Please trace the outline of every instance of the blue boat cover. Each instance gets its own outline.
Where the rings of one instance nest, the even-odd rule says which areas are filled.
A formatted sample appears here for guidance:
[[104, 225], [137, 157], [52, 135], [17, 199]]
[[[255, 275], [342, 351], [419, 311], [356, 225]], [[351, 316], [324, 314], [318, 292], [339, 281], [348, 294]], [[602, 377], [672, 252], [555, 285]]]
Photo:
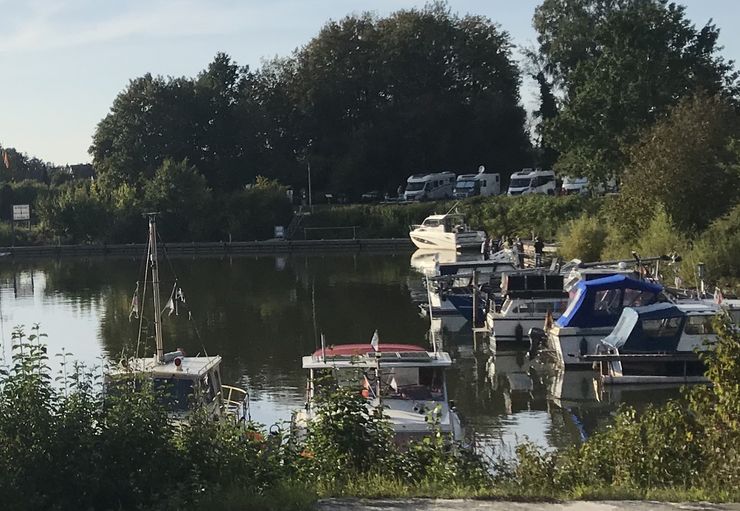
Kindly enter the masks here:
[[624, 307], [648, 305], [656, 302], [659, 294], [662, 290], [662, 286], [644, 281], [633, 279], [624, 275], [613, 275], [589, 281], [580, 281], [575, 288], [575, 294], [571, 300], [565, 312], [555, 323], [561, 327], [579, 327], [583, 328], [615, 326]]

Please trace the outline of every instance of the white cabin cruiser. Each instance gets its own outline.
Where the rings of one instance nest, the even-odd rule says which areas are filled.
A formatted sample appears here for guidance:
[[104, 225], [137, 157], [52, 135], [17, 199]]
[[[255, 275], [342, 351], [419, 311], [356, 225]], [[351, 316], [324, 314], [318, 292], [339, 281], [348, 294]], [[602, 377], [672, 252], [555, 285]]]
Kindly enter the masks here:
[[568, 295], [563, 289], [563, 275], [532, 272], [520, 272], [504, 275], [501, 286], [504, 301], [500, 308], [496, 309], [491, 301], [486, 316], [486, 326], [490, 336], [491, 348], [493, 352], [499, 344], [511, 344], [521, 348], [526, 344], [528, 348], [530, 342], [527, 334], [531, 328], [542, 328], [548, 315], [557, 320], [565, 310], [568, 303]]
[[418, 248], [448, 250], [455, 250], [469, 248], [479, 248], [486, 238], [485, 232], [470, 230], [465, 223], [463, 215], [455, 213], [449, 213], [441, 215], [432, 215], [426, 218], [421, 225], [411, 225], [410, 230], [410, 239]]
[[463, 429], [458, 415], [448, 402], [445, 372], [453, 363], [448, 353], [439, 351], [430, 352], [419, 346], [403, 344], [347, 344], [319, 349], [310, 356], [303, 357], [302, 365], [309, 373], [305, 408], [294, 413], [292, 425], [299, 436], [307, 431], [308, 425], [316, 416], [315, 394], [321, 390], [316, 385], [321, 373], [331, 374], [341, 386], [355, 387], [366, 400], [369, 408], [382, 408], [394, 432], [396, 442], [403, 445], [432, 434], [430, 418], [435, 419], [441, 432], [455, 441], [463, 441]]

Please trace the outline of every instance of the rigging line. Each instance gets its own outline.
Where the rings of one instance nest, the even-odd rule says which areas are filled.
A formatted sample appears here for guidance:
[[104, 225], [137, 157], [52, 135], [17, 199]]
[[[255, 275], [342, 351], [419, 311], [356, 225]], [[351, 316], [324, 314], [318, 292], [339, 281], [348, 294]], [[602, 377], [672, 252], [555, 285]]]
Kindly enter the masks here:
[[[166, 245], [162, 239], [159, 232], [157, 232], [158, 239], [161, 243], [161, 251], [166, 261], [175, 280], [175, 288], [179, 280], [171, 260], [168, 255], [166, 248]], [[188, 312], [190, 320], [192, 321], [194, 330], [197, 338], [205, 355], [208, 356], [203, 340], [197, 327], [197, 322], [193, 318], [192, 310], [183, 300], [182, 304]], [[176, 299], [173, 296], [173, 303]], [[172, 293], [176, 292], [174, 289]]]
[[151, 248], [148, 243], [147, 248], [147, 252], [145, 262], [146, 262], [145, 266], [143, 286], [143, 290], [141, 294], [141, 298], [139, 308], [139, 323], [136, 348], [134, 355], [138, 358], [141, 341], [142, 331], [144, 316], [144, 308], [146, 295], [147, 281], [149, 269], [149, 265], [148, 263], [151, 253]]

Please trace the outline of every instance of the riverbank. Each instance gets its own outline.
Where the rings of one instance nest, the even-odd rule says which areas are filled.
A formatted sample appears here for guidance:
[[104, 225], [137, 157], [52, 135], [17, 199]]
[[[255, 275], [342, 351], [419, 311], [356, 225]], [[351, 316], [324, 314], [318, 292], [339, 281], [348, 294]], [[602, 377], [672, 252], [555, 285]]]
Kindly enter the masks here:
[[[413, 252], [414, 247], [409, 238], [352, 239], [302, 240], [275, 240], [240, 242], [202, 242], [180, 243], [163, 243], [159, 246], [170, 255], [253, 255], [303, 253], [366, 252], [380, 253]], [[113, 256], [141, 256], [145, 255], [147, 244], [90, 244], [0, 247], [0, 252], [4, 257], [17, 258], [39, 258]]]

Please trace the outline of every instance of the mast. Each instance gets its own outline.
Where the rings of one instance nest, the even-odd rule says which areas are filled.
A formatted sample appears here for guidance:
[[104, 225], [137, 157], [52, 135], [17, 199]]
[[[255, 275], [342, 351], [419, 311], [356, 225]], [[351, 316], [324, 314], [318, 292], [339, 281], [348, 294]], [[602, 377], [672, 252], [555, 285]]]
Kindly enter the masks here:
[[150, 257], [150, 263], [152, 271], [152, 279], [154, 310], [154, 324], [155, 330], [156, 352], [155, 358], [158, 363], [164, 362], [164, 352], [162, 335], [161, 312], [159, 286], [158, 262], [156, 236], [156, 213], [149, 213], [149, 244], [151, 248]]

